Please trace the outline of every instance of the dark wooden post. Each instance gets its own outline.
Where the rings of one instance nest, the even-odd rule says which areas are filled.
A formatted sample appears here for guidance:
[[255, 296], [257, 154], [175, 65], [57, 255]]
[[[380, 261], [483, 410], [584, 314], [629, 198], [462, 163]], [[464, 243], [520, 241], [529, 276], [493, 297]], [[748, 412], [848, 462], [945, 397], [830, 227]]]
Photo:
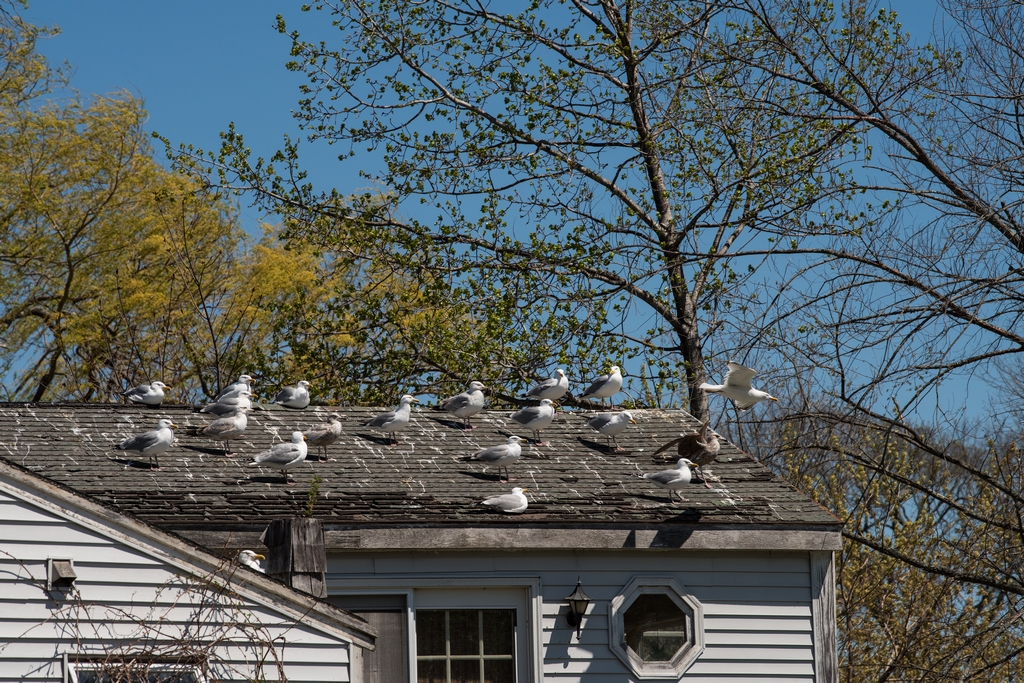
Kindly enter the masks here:
[[322, 522], [313, 518], [300, 517], [273, 521], [264, 532], [261, 540], [268, 549], [266, 573], [279, 579], [296, 589], [321, 598], [327, 595], [325, 578], [326, 564], [326, 550]]

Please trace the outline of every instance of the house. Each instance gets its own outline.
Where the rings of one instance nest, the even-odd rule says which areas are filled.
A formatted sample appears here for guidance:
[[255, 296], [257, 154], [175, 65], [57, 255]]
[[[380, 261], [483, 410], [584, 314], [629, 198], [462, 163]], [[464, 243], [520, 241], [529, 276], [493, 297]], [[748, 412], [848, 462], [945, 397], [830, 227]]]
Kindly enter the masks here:
[[69, 683], [149, 681], [192, 683], [233, 680], [361, 681], [363, 652], [374, 649], [375, 630], [361, 618], [296, 591], [264, 575], [108, 507], [9, 462], [0, 462], [0, 681], [62, 681]]
[[[221, 445], [184, 436], [161, 459], [162, 470], [113, 456], [110, 445], [167, 417], [182, 427], [206, 421], [185, 407], [168, 406], [155, 410], [99, 404], [0, 404], [0, 456], [119, 510], [223, 553], [258, 546], [269, 521], [311, 510], [326, 528], [328, 601], [366, 619], [377, 632], [377, 649], [362, 659], [365, 681], [613, 682], [648, 680], [717, 681], [832, 681], [837, 680], [833, 553], [840, 548], [840, 521], [733, 445], [725, 443], [710, 471], [712, 488], [694, 482], [684, 493], [686, 502], [674, 502], [637, 475], [671, 466], [653, 454], [661, 444], [700, 425], [683, 411], [634, 410], [635, 424], [617, 438], [623, 450], [614, 452], [578, 412], [560, 412], [542, 435], [547, 445], [528, 445], [510, 471], [514, 482], [499, 481], [497, 471], [459, 458], [515, 435], [532, 436], [507, 418], [510, 411], [488, 411], [473, 418], [476, 429], [466, 430], [446, 413], [418, 410], [396, 446], [363, 425], [378, 409], [341, 408], [345, 432], [323, 460], [311, 460], [292, 472], [297, 484], [287, 485], [279, 473], [245, 465], [248, 457], [327, 417], [328, 409], [255, 411], [233, 457], [224, 456]], [[483, 498], [506, 492], [513, 486], [528, 488], [529, 508], [520, 515], [502, 515], [478, 505]], [[566, 600], [579, 587], [590, 599], [579, 619]]]

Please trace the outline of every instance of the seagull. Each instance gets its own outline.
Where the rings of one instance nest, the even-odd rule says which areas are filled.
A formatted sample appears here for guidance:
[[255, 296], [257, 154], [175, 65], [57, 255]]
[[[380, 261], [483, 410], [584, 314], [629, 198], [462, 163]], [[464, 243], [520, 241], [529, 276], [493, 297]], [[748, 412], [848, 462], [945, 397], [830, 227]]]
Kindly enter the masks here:
[[555, 376], [541, 382], [529, 390], [522, 398], [533, 398], [557, 400], [566, 394], [568, 390], [568, 379], [562, 369], [555, 369]]
[[250, 409], [252, 405], [251, 397], [254, 395], [248, 390], [241, 388], [236, 395], [224, 398], [216, 402], [205, 405], [199, 412], [220, 416], [226, 415], [239, 407]]
[[298, 382], [296, 387], [287, 387], [282, 389], [277, 395], [273, 402], [282, 406], [295, 409], [304, 409], [310, 404], [310, 397], [308, 389], [310, 382], [303, 380]]
[[255, 456], [253, 461], [246, 463], [250, 466], [264, 465], [270, 467], [280, 469], [286, 483], [295, 484], [288, 477], [287, 470], [300, 464], [304, 461], [308, 451], [305, 436], [299, 431], [293, 431], [290, 442], [277, 444], [270, 449]]
[[506, 474], [506, 481], [510, 481], [508, 470], [508, 465], [521, 458], [521, 448], [520, 444], [522, 440], [519, 436], [511, 435], [504, 444], [489, 447], [472, 455], [460, 458], [464, 461], [480, 462], [485, 465], [498, 467], [499, 481], [501, 477], [501, 468], [505, 466]]
[[755, 370], [743, 366], [730, 360], [727, 364], [729, 368], [723, 385], [713, 385], [706, 382], [699, 385], [699, 388], [710, 393], [717, 393], [733, 400], [737, 409], [742, 411], [750, 408], [758, 402], [767, 400], [774, 401], [779, 400], [766, 392], [751, 388], [751, 379], [757, 374]]
[[592, 428], [606, 436], [606, 444], [609, 440], [616, 445], [614, 450], [619, 451], [623, 450], [617, 443], [615, 437], [626, 429], [629, 424], [637, 424], [628, 411], [624, 411], [617, 413], [605, 413], [597, 415], [588, 420], [587, 424]]
[[609, 374], [598, 377], [580, 397], [584, 399], [591, 397], [604, 399], [610, 398], [621, 389], [623, 380], [619, 366], [612, 365]]
[[464, 429], [470, 430], [475, 428], [470, 423], [470, 418], [483, 410], [484, 404], [484, 396], [483, 391], [485, 387], [481, 382], [472, 381], [466, 391], [446, 399], [440, 403], [440, 407], [458, 417], [465, 419]]
[[170, 388], [160, 381], [156, 381], [149, 384], [141, 384], [132, 388], [123, 394], [131, 402], [154, 407], [160, 406], [165, 397], [164, 389]]
[[216, 398], [216, 401], [220, 401], [225, 398], [237, 396], [239, 391], [244, 390], [242, 389], [251, 391], [250, 385], [252, 380], [251, 376], [244, 374], [239, 376], [237, 381], [227, 386], [220, 392]]
[[160, 469], [158, 455], [168, 450], [174, 441], [174, 435], [172, 428], [178, 427], [169, 419], [160, 419], [157, 424], [157, 429], [125, 439], [117, 445], [115, 449], [135, 454], [141, 456], [147, 456], [151, 458], [151, 466], [155, 469]]
[[494, 510], [509, 514], [515, 514], [524, 512], [527, 508], [528, 504], [528, 500], [524, 493], [527, 489], [515, 487], [510, 494], [501, 495], [483, 500], [481, 504], [489, 507]]
[[327, 447], [337, 441], [342, 436], [342, 426], [340, 413], [332, 413], [328, 415], [329, 422], [316, 425], [312, 427], [305, 432], [307, 439], [307, 445], [315, 447], [318, 452], [320, 448], [324, 448], [324, 458], [327, 459]]
[[[669, 498], [670, 504], [674, 500], [673, 493], [682, 489], [690, 483], [691, 479], [691, 473], [689, 467], [693, 463], [685, 458], [680, 458], [675, 469], [661, 471], [656, 473], [644, 473], [641, 478], [647, 479], [659, 486], [666, 487], [669, 491]], [[680, 497], [681, 501], [687, 501], [680, 492]]]
[[187, 428], [190, 435], [207, 437], [224, 443], [224, 454], [228, 456], [232, 455], [228, 446], [228, 441], [243, 438], [247, 424], [247, 409], [239, 407], [226, 415], [206, 425], [199, 427], [191, 426]]
[[709, 438], [708, 434], [710, 421], [704, 421], [699, 433], [685, 434], [661, 446], [653, 455], [657, 455], [675, 446], [677, 447], [678, 457], [690, 460], [700, 472], [701, 478], [707, 488], [711, 488], [701, 468], [714, 461], [720, 450], [720, 443], [717, 435], [712, 432]]
[[539, 431], [552, 423], [555, 412], [555, 407], [553, 401], [545, 398], [541, 400], [540, 405], [536, 406], [527, 406], [522, 408], [510, 416], [512, 420], [530, 429], [534, 432], [535, 440], [535, 445], [545, 445], [545, 443], [540, 441]]
[[400, 444], [393, 433], [403, 428], [409, 423], [411, 410], [411, 403], [420, 401], [414, 397], [408, 394], [403, 396], [400, 400], [399, 406], [393, 410], [379, 415], [362, 425], [365, 427], [370, 427], [382, 432], [391, 434], [395, 445]]
[[242, 564], [260, 573], [264, 573], [264, 569], [260, 565], [259, 560], [266, 559], [264, 555], [255, 552], [251, 550], [242, 550], [238, 555], [238, 561]]

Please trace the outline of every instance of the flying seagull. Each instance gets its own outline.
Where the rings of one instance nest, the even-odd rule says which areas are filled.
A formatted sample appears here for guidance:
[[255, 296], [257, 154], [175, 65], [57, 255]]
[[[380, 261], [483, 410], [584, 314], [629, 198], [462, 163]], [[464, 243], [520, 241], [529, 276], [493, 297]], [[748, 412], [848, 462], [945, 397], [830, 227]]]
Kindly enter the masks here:
[[568, 379], [562, 369], [555, 369], [555, 376], [541, 382], [530, 389], [523, 397], [526, 398], [532, 398], [557, 400], [566, 394], [568, 390]]
[[738, 410], [747, 410], [757, 403], [764, 400], [777, 401], [778, 399], [763, 391], [751, 388], [751, 379], [757, 374], [755, 370], [743, 366], [729, 360], [724, 385], [713, 385], [706, 382], [699, 385], [699, 388], [710, 393], [716, 393], [733, 400]]
[[265, 466], [281, 470], [285, 483], [294, 484], [288, 477], [287, 470], [300, 464], [304, 461], [308, 451], [305, 436], [300, 431], [293, 431], [290, 442], [277, 444], [268, 450], [256, 455], [253, 460], [247, 464], [251, 466]]
[[323, 448], [324, 452], [324, 458], [327, 459], [327, 447], [337, 441], [342, 436], [342, 425], [340, 413], [332, 413], [328, 415], [329, 422], [316, 425], [305, 431], [307, 444], [317, 449]]
[[213, 440], [220, 441], [224, 444], [224, 454], [228, 456], [232, 455], [228, 445], [228, 441], [243, 438], [247, 424], [247, 408], [238, 407], [224, 416], [206, 425], [199, 427], [191, 426], [187, 428], [189, 434], [193, 436], [200, 436], [209, 438]]
[[470, 418], [483, 410], [484, 404], [484, 396], [483, 391], [485, 387], [480, 381], [472, 381], [466, 391], [446, 399], [440, 403], [440, 407], [460, 418], [464, 418], [464, 429], [470, 430], [475, 428], [470, 423]]
[[615, 437], [626, 429], [629, 424], [637, 424], [628, 411], [615, 413], [605, 413], [599, 414], [589, 419], [587, 424], [592, 428], [604, 435], [609, 446], [614, 443], [614, 450], [619, 451], [623, 450], [617, 443]]
[[623, 380], [619, 366], [612, 366], [609, 374], [599, 376], [581, 396], [581, 398], [586, 399], [592, 397], [602, 399], [602, 403], [620, 390], [623, 384]]
[[216, 397], [216, 401], [235, 396], [237, 396], [239, 391], [244, 390], [252, 391], [250, 385], [252, 380], [251, 376], [244, 374], [239, 376], [237, 381], [224, 388]]
[[520, 443], [522, 439], [518, 436], [512, 435], [507, 438], [506, 443], [489, 447], [469, 456], [462, 457], [461, 460], [466, 461], [480, 462], [488, 466], [497, 466], [500, 480], [502, 466], [506, 471], [506, 481], [511, 480], [508, 471], [508, 465], [521, 458], [521, 448]]
[[157, 429], [125, 439], [117, 445], [115, 449], [137, 455], [150, 457], [153, 469], [160, 469], [158, 455], [168, 450], [172, 445], [174, 438], [173, 428], [178, 427], [169, 419], [160, 419], [157, 424]]
[[242, 564], [260, 573], [264, 573], [264, 570], [261, 566], [259, 560], [266, 559], [264, 555], [255, 552], [251, 550], [241, 550], [238, 555], [238, 561]]
[[552, 423], [555, 412], [555, 407], [553, 402], [549, 399], [541, 399], [540, 405], [536, 406], [526, 406], [511, 415], [510, 419], [533, 431], [536, 445], [545, 445], [545, 443], [540, 441], [540, 430], [548, 426]]
[[294, 409], [304, 409], [310, 404], [310, 395], [308, 390], [309, 382], [302, 380], [297, 383], [296, 387], [285, 387], [278, 393], [273, 402], [282, 406]]
[[527, 508], [528, 504], [528, 500], [524, 493], [527, 489], [515, 487], [510, 494], [506, 494], [493, 497], [483, 500], [481, 504], [489, 507], [494, 510], [509, 514], [516, 514], [524, 512]]
[[720, 450], [720, 443], [717, 435], [712, 432], [708, 435], [710, 421], [705, 421], [698, 433], [685, 434], [661, 446], [653, 455], [657, 455], [675, 446], [677, 447], [678, 458], [684, 458], [690, 460], [700, 472], [701, 478], [707, 488], [711, 488], [701, 468], [714, 461]]
[[134, 403], [146, 405], [152, 407], [160, 406], [165, 397], [165, 389], [170, 388], [160, 381], [156, 381], [149, 384], [141, 384], [132, 388], [123, 394], [128, 400]]
[[393, 442], [392, 446], [400, 444], [393, 433], [403, 428], [409, 423], [411, 411], [411, 403], [420, 401], [411, 395], [404, 395], [400, 400], [399, 405], [393, 410], [379, 415], [362, 425], [391, 435]]
[[[675, 469], [661, 471], [656, 473], [646, 473], [641, 476], [651, 481], [655, 484], [669, 490], [669, 498], [670, 504], [674, 500], [673, 493], [686, 487], [691, 482], [691, 473], [689, 468], [693, 463], [685, 458], [680, 458]], [[685, 502], [687, 500], [679, 493], [680, 499]]]

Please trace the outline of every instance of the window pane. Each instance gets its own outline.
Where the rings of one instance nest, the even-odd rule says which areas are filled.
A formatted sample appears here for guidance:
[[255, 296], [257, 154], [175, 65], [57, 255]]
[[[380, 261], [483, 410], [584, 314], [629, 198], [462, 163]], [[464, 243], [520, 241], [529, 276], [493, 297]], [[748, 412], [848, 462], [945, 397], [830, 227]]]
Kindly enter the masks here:
[[666, 594], [646, 594], [638, 596], [622, 616], [627, 646], [644, 661], [669, 661], [687, 643], [686, 626], [687, 616]]
[[479, 634], [480, 630], [479, 617], [479, 610], [450, 610], [449, 617], [451, 655], [479, 655]]
[[470, 660], [451, 660], [451, 683], [481, 683], [480, 664], [480, 659], [474, 659]]
[[447, 683], [446, 670], [446, 661], [443, 659], [439, 660], [421, 660], [417, 661], [417, 683]]
[[483, 619], [484, 655], [513, 655], [514, 648], [513, 610], [483, 610]]
[[445, 655], [445, 612], [441, 610], [416, 610], [416, 634], [417, 654], [422, 656], [429, 655]]
[[484, 683], [515, 683], [514, 668], [514, 662], [511, 658], [507, 660], [485, 660], [484, 665], [485, 676]]

